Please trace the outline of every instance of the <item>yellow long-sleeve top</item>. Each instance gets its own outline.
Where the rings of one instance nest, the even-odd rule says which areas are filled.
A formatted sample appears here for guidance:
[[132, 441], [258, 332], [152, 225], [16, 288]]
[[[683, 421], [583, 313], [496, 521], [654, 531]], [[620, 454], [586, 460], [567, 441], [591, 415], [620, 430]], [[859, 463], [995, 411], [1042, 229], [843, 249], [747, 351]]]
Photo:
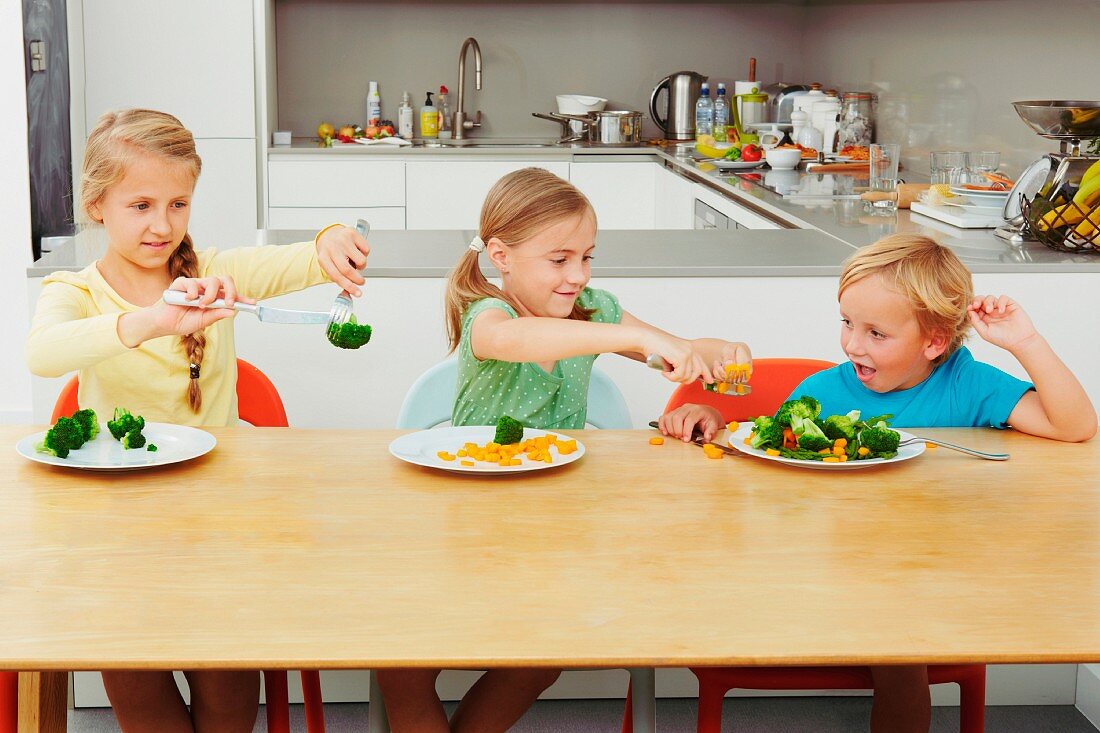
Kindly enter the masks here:
[[[233, 319], [222, 320], [205, 329], [206, 343], [199, 381], [203, 401], [197, 414], [188, 405], [189, 362], [179, 336], [158, 337], [131, 349], [121, 342], [116, 325], [121, 314], [141, 309], [120, 297], [100, 274], [95, 262], [79, 272], [57, 272], [45, 277], [26, 346], [26, 358], [32, 374], [54, 378], [75, 370], [79, 373], [78, 403], [106, 419], [117, 406], [125, 407], [149, 420], [187, 425], [228, 425], [237, 422], [236, 371]], [[269, 298], [330, 281], [319, 265], [313, 241], [289, 245], [252, 247], [225, 250], [207, 249], [198, 252], [199, 276], [231, 276], [241, 294], [258, 299]]]

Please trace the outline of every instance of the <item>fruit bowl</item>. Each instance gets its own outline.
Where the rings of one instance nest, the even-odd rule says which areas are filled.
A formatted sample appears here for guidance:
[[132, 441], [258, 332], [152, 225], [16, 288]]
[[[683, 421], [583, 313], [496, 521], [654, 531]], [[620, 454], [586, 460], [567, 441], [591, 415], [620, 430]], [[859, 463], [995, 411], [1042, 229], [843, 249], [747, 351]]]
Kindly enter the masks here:
[[[1100, 254], [1100, 228], [1094, 224], [1100, 217], [1094, 214], [1092, 207], [1061, 199], [1052, 202], [1040, 193], [1030, 200], [1025, 197], [1021, 200], [1028, 233], [1038, 241], [1052, 249], [1065, 252], [1094, 254]], [[1096, 210], [1100, 212], [1100, 204], [1096, 204]]]
[[1100, 137], [1100, 101], [1058, 100], [1033, 100], [1014, 102], [1013, 106], [1020, 117], [1034, 132], [1046, 138], [1060, 140], [1077, 140]]

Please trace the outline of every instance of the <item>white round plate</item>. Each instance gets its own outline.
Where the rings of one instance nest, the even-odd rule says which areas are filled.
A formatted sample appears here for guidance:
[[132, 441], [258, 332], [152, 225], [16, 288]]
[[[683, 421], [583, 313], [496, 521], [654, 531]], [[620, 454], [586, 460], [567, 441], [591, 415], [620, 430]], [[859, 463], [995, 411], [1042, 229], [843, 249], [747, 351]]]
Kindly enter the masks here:
[[723, 170], [749, 170], [763, 165], [766, 162], [763, 157], [758, 161], [752, 162], [728, 160], [724, 159], [709, 159], [703, 162], [710, 163]]
[[999, 215], [1003, 207], [999, 202], [980, 199], [979, 201], [971, 200], [967, 203], [957, 202], [950, 200], [943, 201], [942, 204], [980, 215]]
[[[825, 463], [820, 461], [804, 460], [768, 455], [764, 450], [753, 448], [743, 443], [753, 429], [753, 423], [749, 421], [741, 424], [738, 429], [729, 438], [729, 446], [749, 455], [784, 464], [810, 469], [837, 471], [867, 468], [905, 461], [920, 455], [925, 451], [925, 442], [917, 442], [900, 448], [896, 457], [889, 459], [877, 459], [831, 463]], [[903, 441], [914, 436], [898, 429]]]
[[[514, 473], [543, 470], [578, 461], [585, 453], [585, 446], [578, 440], [576, 449], [572, 454], [561, 456], [552, 448], [553, 462], [548, 464], [542, 461], [529, 461], [524, 455], [516, 456], [521, 462], [520, 466], [502, 467], [492, 463], [476, 461], [474, 466], [461, 466], [459, 460], [445, 461], [437, 455], [442, 451], [455, 455], [468, 442], [484, 445], [492, 440], [495, 434], [495, 426], [452, 426], [423, 430], [398, 437], [389, 446], [390, 453], [398, 459], [417, 465], [454, 472], [483, 474]], [[524, 440], [551, 434], [547, 431], [524, 428]], [[573, 439], [560, 433], [553, 433], [564, 439]]]
[[208, 432], [192, 427], [164, 423], [148, 422], [142, 431], [148, 443], [154, 444], [159, 448], [156, 452], [148, 451], [146, 447], [127, 450], [114, 438], [103, 423], [97, 437], [63, 459], [46, 453], [37, 452], [35, 448], [44, 438], [45, 430], [25, 437], [17, 443], [16, 450], [22, 456], [38, 463], [77, 469], [103, 471], [121, 471], [141, 469], [172, 464], [190, 460], [210, 452], [216, 446], [216, 439]]
[[1002, 203], [1011, 192], [1008, 190], [1001, 191], [987, 190], [978, 190], [968, 189], [961, 186], [951, 186], [950, 191], [959, 195], [977, 198], [988, 199], [992, 199]]

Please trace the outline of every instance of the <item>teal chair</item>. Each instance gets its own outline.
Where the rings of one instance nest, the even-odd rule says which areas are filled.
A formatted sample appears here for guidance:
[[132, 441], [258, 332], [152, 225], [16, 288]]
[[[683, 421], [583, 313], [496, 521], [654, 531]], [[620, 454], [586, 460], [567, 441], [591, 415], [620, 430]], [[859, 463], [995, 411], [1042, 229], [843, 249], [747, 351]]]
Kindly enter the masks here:
[[[457, 380], [457, 359], [451, 358], [432, 367], [422, 374], [411, 386], [401, 407], [397, 421], [397, 427], [403, 429], [428, 429], [449, 421], [451, 417]], [[626, 401], [617, 386], [603, 371], [593, 365], [588, 396], [587, 423], [599, 429], [631, 429], [632, 423]]]
[[[429, 429], [451, 420], [457, 380], [457, 359], [451, 358], [428, 369], [411, 386], [402, 404], [397, 421], [397, 427], [403, 429]], [[599, 429], [631, 429], [632, 423], [628, 408], [622, 393], [607, 374], [593, 365], [588, 396], [587, 423]], [[646, 705], [647, 697], [644, 691], [649, 690], [648, 701], [652, 701], [653, 673], [652, 669], [631, 669], [632, 686], [643, 693], [634, 695], [641, 721], [652, 722], [652, 705]], [[370, 705], [368, 709], [368, 729], [370, 733], [384, 733], [389, 730], [379, 688], [372, 670], [370, 677]], [[637, 730], [645, 729], [643, 723], [638, 725]]]

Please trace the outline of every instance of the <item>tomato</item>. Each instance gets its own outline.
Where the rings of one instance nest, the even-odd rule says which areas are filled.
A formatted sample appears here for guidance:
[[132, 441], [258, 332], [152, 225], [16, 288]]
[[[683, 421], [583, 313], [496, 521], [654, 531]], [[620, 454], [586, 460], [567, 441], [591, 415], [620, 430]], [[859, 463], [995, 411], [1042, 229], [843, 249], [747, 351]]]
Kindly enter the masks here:
[[747, 162], [755, 162], [760, 160], [762, 156], [760, 148], [755, 145], [750, 144], [745, 146], [742, 150], [741, 159]]

